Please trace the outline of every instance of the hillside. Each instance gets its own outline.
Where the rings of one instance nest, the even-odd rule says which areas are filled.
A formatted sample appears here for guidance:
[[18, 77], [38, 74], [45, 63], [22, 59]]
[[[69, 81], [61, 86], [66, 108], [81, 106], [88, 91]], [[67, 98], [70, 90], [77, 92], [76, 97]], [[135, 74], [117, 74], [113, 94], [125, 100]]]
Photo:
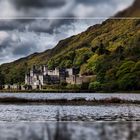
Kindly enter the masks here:
[[[51, 69], [55, 67], [79, 67], [81, 75], [88, 75], [92, 74], [97, 75], [97, 78], [92, 81], [89, 85], [89, 89], [96, 90], [94, 91], [101, 90], [107, 91], [128, 90], [140, 90], [140, 84], [139, 80], [140, 76], [140, 19], [109, 19], [99, 25], [96, 25], [89, 28], [84, 32], [61, 41], [52, 49], [46, 51], [42, 53], [37, 53], [8, 64], [4, 64], [0, 66], [1, 73], [1, 77], [4, 77], [4, 82], [12, 84], [13, 83], [19, 83], [24, 82], [24, 75], [28, 69], [34, 65], [39, 65], [48, 64], [49, 68]], [[140, 12], [138, 10], [135, 6], [139, 7], [139, 0], [136, 0], [133, 6], [115, 16], [140, 16]]]
[[135, 0], [132, 6], [131, 6], [127, 9], [123, 11], [118, 13], [116, 16], [117, 17], [140, 17], [140, 1], [139, 0]]

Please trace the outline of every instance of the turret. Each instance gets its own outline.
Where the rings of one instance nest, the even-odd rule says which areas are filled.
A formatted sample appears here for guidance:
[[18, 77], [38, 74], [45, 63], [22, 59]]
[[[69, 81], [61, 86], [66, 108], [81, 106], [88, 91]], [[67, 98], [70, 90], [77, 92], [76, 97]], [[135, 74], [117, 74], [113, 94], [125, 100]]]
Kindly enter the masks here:
[[47, 75], [48, 73], [48, 67], [46, 65], [42, 66], [43, 68], [43, 75]]

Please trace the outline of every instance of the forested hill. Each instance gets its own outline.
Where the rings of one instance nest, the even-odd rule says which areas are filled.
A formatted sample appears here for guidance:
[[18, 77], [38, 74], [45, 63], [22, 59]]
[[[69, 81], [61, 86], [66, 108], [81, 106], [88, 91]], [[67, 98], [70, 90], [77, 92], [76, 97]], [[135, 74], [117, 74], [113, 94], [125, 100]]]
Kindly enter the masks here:
[[[140, 29], [140, 19], [109, 19], [99, 25], [96, 25], [89, 28], [84, 32], [61, 41], [52, 49], [46, 51], [42, 53], [37, 53], [8, 64], [4, 64], [0, 66], [1, 73], [1, 77], [3, 77], [5, 83], [19, 83], [24, 82], [24, 75], [28, 68], [35, 64], [36, 65], [48, 64], [49, 68], [60, 67], [71, 67], [75, 66], [80, 68], [80, 73], [84, 75], [97, 75], [97, 78], [92, 80], [94, 81], [89, 84], [89, 89], [96, 90], [112, 91], [119, 90], [140, 90]], [[130, 16], [131, 12], [133, 17], [135, 13], [136, 13], [136, 16], [140, 16], [140, 11], [136, 10], [137, 12], [132, 12], [135, 11], [135, 4], [139, 3], [139, 0], [136, 0], [133, 6], [115, 16], [120, 16], [122, 13], [122, 16]]]
[[118, 17], [140, 17], [140, 0], [135, 0], [132, 6], [131, 6], [127, 9], [121, 12], [120, 12], [115, 16]]

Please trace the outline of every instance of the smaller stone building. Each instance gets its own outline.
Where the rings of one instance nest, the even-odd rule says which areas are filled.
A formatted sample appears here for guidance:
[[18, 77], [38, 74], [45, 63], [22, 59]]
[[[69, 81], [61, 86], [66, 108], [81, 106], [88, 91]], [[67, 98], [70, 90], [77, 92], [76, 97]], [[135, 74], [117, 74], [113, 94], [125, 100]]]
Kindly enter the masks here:
[[73, 76], [66, 77], [66, 82], [69, 84], [73, 84], [80, 85], [80, 84], [89, 82], [93, 79], [93, 75], [89, 76], [79, 76], [71, 75]]

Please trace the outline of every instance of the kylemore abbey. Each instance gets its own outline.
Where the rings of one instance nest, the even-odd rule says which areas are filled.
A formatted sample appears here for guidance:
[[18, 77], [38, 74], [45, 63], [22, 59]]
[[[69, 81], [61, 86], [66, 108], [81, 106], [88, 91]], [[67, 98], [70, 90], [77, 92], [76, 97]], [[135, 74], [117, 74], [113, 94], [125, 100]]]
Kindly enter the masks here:
[[3, 89], [8, 90], [10, 89], [15, 90], [26, 90], [39, 89], [43, 89], [45, 87], [52, 85], [60, 85], [64, 84], [75, 85], [81, 85], [81, 84], [89, 82], [93, 77], [93, 75], [87, 75], [89, 76], [84, 75], [80, 75], [79, 73], [79, 69], [77, 68], [56, 68], [52, 70], [48, 69], [48, 66], [44, 65], [42, 66], [34, 66], [30, 69], [28, 71], [25, 75], [25, 80], [24, 84], [20, 85], [16, 84], [10, 85], [4, 85]]
[[29, 70], [29, 71], [25, 76], [25, 84], [28, 85], [29, 85], [33, 88], [31, 89], [35, 89], [39, 88], [39, 90], [42, 86], [47, 85], [59, 84], [63, 83], [72, 84], [81, 84], [85, 82], [88, 82], [91, 77], [92, 76], [81, 76], [79, 73], [79, 69], [75, 68], [67, 68], [69, 69], [64, 68], [58, 69], [60, 68], [56, 68], [53, 70], [49, 70], [47, 66], [41, 66], [38, 68], [37, 69], [34, 65], [33, 68]]

